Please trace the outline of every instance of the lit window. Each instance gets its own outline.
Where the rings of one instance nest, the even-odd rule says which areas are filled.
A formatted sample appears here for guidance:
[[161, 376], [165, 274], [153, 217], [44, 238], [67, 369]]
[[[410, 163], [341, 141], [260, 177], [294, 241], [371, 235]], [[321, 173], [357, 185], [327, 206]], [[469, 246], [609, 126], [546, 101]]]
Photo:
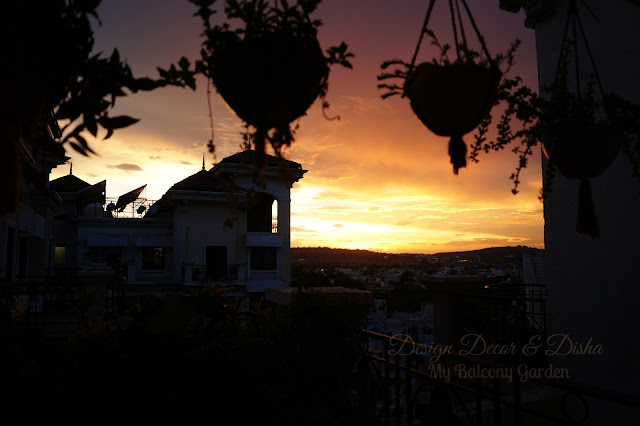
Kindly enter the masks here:
[[55, 247], [54, 255], [55, 263], [58, 266], [63, 266], [65, 263], [65, 259], [66, 247]]
[[160, 248], [144, 247], [142, 253], [142, 269], [164, 269], [165, 265], [165, 252], [164, 248]]

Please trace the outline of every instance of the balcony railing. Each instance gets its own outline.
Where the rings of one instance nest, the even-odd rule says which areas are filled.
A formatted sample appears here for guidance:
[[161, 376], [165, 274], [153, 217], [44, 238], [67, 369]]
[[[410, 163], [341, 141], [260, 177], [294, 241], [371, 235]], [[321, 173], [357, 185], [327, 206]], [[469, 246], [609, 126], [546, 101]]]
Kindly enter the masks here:
[[494, 287], [488, 287], [475, 292], [458, 294], [459, 302], [465, 307], [459, 313], [462, 320], [466, 325], [464, 332], [481, 332], [488, 341], [495, 343], [506, 341], [521, 340], [528, 341], [532, 335], [546, 336], [547, 329], [546, 294], [546, 285], [519, 285], [509, 284], [504, 286]]
[[118, 198], [106, 198], [106, 203], [101, 214], [99, 207], [97, 211], [91, 210], [79, 212], [81, 216], [100, 217], [125, 218], [143, 218], [156, 201], [157, 200], [151, 200], [144, 198], [139, 198], [121, 207], [116, 208]]
[[125, 291], [124, 280], [119, 277], [109, 280], [104, 287], [104, 297], [98, 297], [99, 307], [95, 301], [95, 293], [91, 288], [91, 284], [79, 279], [75, 274], [75, 270], [69, 269], [58, 269], [44, 276], [30, 276], [24, 283], [20, 283], [14, 290], [14, 296], [27, 300], [24, 311], [19, 313], [19, 320], [21, 325], [32, 328], [40, 329], [44, 337], [66, 337], [76, 330], [87, 328], [88, 321], [88, 310], [91, 306], [95, 306], [102, 312], [105, 319], [117, 316], [124, 310]]

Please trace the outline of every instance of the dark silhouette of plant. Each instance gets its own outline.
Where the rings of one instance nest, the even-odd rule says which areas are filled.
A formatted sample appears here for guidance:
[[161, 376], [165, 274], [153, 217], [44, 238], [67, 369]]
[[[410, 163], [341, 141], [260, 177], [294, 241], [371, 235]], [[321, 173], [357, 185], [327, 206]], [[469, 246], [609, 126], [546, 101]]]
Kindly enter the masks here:
[[[596, 93], [596, 78], [593, 74], [586, 87], [580, 93], [569, 89], [567, 79], [568, 70], [567, 51], [560, 67], [557, 81], [553, 85], [542, 87], [542, 97], [538, 92], [524, 84], [520, 76], [510, 77], [505, 75], [514, 63], [514, 54], [520, 43], [517, 39], [507, 52], [495, 57], [502, 63], [506, 64], [494, 103], [494, 107], [499, 105], [504, 108], [495, 122], [492, 112], [488, 113], [477, 128], [474, 136], [475, 142], [470, 146], [469, 160], [478, 163], [481, 154], [504, 149], [511, 145], [512, 152], [519, 157], [514, 171], [508, 178], [513, 181], [512, 194], [518, 194], [521, 173], [527, 166], [535, 148], [543, 142], [547, 129], [557, 127], [567, 120], [568, 116], [580, 116], [583, 123], [596, 123], [603, 127], [611, 128], [623, 140], [621, 150], [631, 163], [633, 176], [640, 181], [640, 107], [612, 93]], [[410, 73], [410, 64], [398, 59], [383, 62], [382, 68], [397, 67], [392, 71], [385, 71], [378, 78], [382, 80], [397, 78], [405, 81]], [[556, 168], [551, 160], [551, 167], [546, 168], [539, 199], [543, 199], [550, 194]], [[396, 83], [382, 83], [377, 86], [385, 91], [381, 98], [404, 94], [404, 86]], [[447, 55], [451, 48], [448, 44], [441, 45], [435, 38], [432, 42], [439, 48], [440, 56], [432, 60], [436, 64], [452, 64]], [[494, 139], [488, 136], [494, 122], [496, 130]], [[462, 54], [463, 58], [478, 58], [477, 54]], [[429, 31], [429, 35], [434, 37], [433, 33]], [[584, 146], [583, 151], [590, 149]]]
[[[344, 42], [322, 51], [317, 41], [317, 32], [322, 22], [311, 17], [321, 0], [298, 0], [292, 4], [286, 1], [269, 2], [265, 0], [229, 0], [225, 2], [224, 13], [227, 19], [221, 24], [212, 24], [211, 17], [218, 12], [213, 7], [217, 0], [190, 0], [199, 10], [194, 14], [202, 18], [204, 28], [201, 57], [196, 63], [196, 70], [212, 81], [217, 90], [246, 125], [245, 145], [249, 149], [252, 142], [257, 153], [255, 166], [260, 170], [264, 165], [264, 150], [267, 142], [272, 146], [277, 156], [281, 157], [281, 148], [294, 142], [294, 134], [298, 126], [297, 121], [317, 98], [321, 99], [324, 112], [329, 106], [327, 99], [329, 68], [334, 65], [341, 65], [348, 68], [352, 67], [349, 58], [353, 57]], [[213, 134], [208, 148], [214, 153]], [[239, 25], [233, 26], [234, 20]]]
[[[378, 76], [378, 80], [401, 79], [403, 83], [380, 83], [377, 88], [387, 90], [381, 95], [383, 99], [390, 96], [401, 95], [409, 99], [412, 110], [428, 129], [437, 135], [450, 137], [448, 149], [454, 173], [467, 165], [467, 146], [462, 137], [479, 126], [492, 107], [497, 94], [498, 87], [513, 64], [514, 53], [520, 43], [517, 39], [506, 54], [499, 54], [492, 57], [476, 24], [465, 0], [461, 1], [481, 46], [481, 51], [477, 51], [468, 45], [462, 21], [461, 11], [456, 2], [456, 7], [450, 2], [450, 8], [454, 38], [455, 60], [449, 59], [450, 44], [440, 44], [433, 31], [428, 29], [428, 25], [435, 1], [430, 2], [420, 36], [413, 56], [410, 62], [399, 59], [388, 60], [382, 63], [381, 67], [384, 71]], [[416, 63], [421, 44], [426, 34], [437, 48], [439, 54], [429, 62]], [[501, 69], [501, 65], [506, 61], [506, 69]], [[391, 71], [385, 71], [390, 67], [396, 67]], [[460, 26], [458, 30], [456, 20]]]
[[186, 57], [167, 69], [158, 68], [159, 78], [136, 77], [116, 49], [107, 57], [93, 51], [94, 41], [91, 18], [100, 23], [96, 10], [102, 0], [21, 0], [7, 2], [3, 8], [3, 14], [6, 18], [0, 29], [0, 34], [7, 42], [3, 51], [3, 77], [0, 81], [0, 141], [3, 151], [1, 172], [4, 183], [0, 197], [0, 214], [14, 211], [21, 194], [23, 175], [22, 146], [31, 144], [31, 157], [38, 159], [43, 157], [46, 151], [60, 153], [59, 146], [68, 146], [83, 155], [96, 153], [88, 144], [84, 131], [97, 138], [100, 128], [106, 131], [105, 139], [111, 137], [114, 131], [134, 124], [139, 120], [125, 115], [109, 116], [117, 99], [141, 91], [149, 91], [168, 85], [195, 88], [194, 74]]

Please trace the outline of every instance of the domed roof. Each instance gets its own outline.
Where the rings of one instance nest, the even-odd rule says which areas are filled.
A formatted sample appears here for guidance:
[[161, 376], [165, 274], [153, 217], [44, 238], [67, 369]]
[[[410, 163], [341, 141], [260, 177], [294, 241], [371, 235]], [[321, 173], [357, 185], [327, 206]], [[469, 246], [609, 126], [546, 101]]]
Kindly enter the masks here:
[[69, 174], [56, 179], [50, 181], [49, 186], [50, 190], [58, 192], [77, 192], [92, 186], [92, 185], [73, 175]]
[[201, 170], [196, 173], [173, 185], [169, 190], [191, 190], [200, 191], [223, 192], [229, 188], [230, 182], [229, 180], [221, 176], [217, 176], [206, 170]]
[[[219, 164], [231, 164], [252, 165], [257, 155], [255, 150], [248, 149], [227, 157], [221, 160]], [[265, 154], [265, 166], [277, 167], [284, 165], [286, 168], [301, 169], [301, 164], [299, 163], [288, 160], [267, 154]]]

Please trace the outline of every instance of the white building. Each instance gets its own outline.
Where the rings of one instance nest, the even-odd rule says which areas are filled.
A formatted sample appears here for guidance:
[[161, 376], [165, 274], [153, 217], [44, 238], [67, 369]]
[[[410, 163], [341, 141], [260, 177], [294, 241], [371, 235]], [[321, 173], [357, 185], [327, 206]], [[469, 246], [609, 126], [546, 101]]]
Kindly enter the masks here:
[[[253, 184], [252, 169], [255, 151], [247, 150], [226, 158], [209, 170], [203, 169], [175, 184], [155, 203], [146, 205], [137, 198], [142, 187], [120, 197], [118, 204], [105, 206], [104, 181], [92, 186], [71, 175], [54, 180], [51, 184], [65, 201], [58, 211], [56, 225], [62, 232], [56, 235], [57, 263], [74, 269], [92, 263], [108, 263], [124, 276], [128, 285], [162, 285], [197, 286], [221, 280], [241, 293], [261, 293], [267, 289], [287, 286], [290, 282], [290, 190], [306, 171], [297, 163], [268, 156], [263, 174], [265, 185], [259, 189]], [[137, 201], [141, 205], [134, 217], [118, 217], [118, 211]]]

